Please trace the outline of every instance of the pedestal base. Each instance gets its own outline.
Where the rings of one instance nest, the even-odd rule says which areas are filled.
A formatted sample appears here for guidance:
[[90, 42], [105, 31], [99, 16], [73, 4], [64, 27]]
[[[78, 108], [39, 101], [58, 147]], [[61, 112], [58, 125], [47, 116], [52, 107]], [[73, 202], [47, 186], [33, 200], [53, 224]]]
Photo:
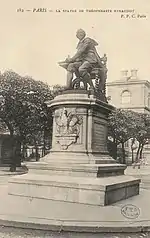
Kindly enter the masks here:
[[126, 167], [126, 165], [120, 164], [72, 164], [66, 163], [60, 164], [56, 163], [36, 162], [30, 162], [32, 163], [28, 163], [27, 166], [29, 169], [29, 173], [32, 174], [54, 175], [66, 176], [83, 177], [83, 178], [88, 177], [98, 178], [99, 177], [105, 177], [112, 176], [123, 175]]
[[[92, 95], [90, 95], [86, 92], [79, 92], [75, 90], [58, 96], [53, 100], [48, 103], [48, 105], [53, 111], [53, 129], [52, 148], [50, 154], [44, 157], [40, 162], [28, 164], [29, 172], [28, 174], [12, 178], [9, 182], [8, 191], [14, 201], [16, 198], [21, 204], [22, 198], [25, 202], [23, 206], [27, 207], [27, 203], [31, 202], [31, 206], [36, 209], [45, 207], [45, 203], [52, 207], [54, 203], [59, 203], [60, 205], [59, 209], [64, 211], [64, 203], [65, 207], [66, 213], [70, 213], [75, 210], [76, 205], [78, 207], [84, 204], [89, 206], [100, 207], [106, 206], [139, 194], [139, 186], [140, 180], [124, 175], [124, 170], [126, 169], [126, 165], [117, 164], [115, 160], [109, 156], [107, 148], [107, 138], [108, 116], [112, 109], [112, 107], [106, 103], [101, 101]], [[36, 201], [38, 200], [40, 207], [36, 207]], [[54, 217], [58, 213], [54, 210]], [[80, 213], [80, 209], [78, 209], [78, 213]]]
[[130, 197], [139, 194], [139, 186], [140, 180], [125, 175], [121, 176], [113, 176], [105, 178], [85, 178], [81, 177], [61, 176], [38, 175], [32, 174], [26, 174], [21, 176], [17, 176], [13, 178], [9, 181], [9, 187], [8, 194], [15, 196], [19, 196], [20, 198], [25, 197], [31, 198], [34, 203], [34, 198], [42, 199], [44, 204], [45, 199], [51, 200], [85, 204], [101, 206], [105, 206]]

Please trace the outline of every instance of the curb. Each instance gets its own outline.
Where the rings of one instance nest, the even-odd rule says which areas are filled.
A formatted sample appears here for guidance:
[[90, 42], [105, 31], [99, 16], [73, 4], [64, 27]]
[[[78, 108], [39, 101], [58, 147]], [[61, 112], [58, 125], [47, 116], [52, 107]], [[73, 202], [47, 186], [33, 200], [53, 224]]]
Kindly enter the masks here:
[[44, 224], [28, 222], [22, 222], [6, 220], [0, 219], [0, 227], [24, 229], [34, 230], [41, 231], [57, 232], [59, 233], [64, 232], [83, 233], [93, 234], [108, 233], [140, 233], [149, 232], [150, 230], [150, 226], [138, 226], [132, 227], [126, 226], [122, 227], [106, 226], [97, 226], [79, 225], [80, 226], [72, 225], [65, 225], [63, 221], [58, 225], [59, 224]]
[[[16, 172], [9, 172], [1, 171], [0, 174], [0, 176], [9, 176], [20, 175], [28, 173], [24, 171], [22, 171], [18, 172], [20, 171]], [[1, 174], [1, 172], [2, 172], [2, 173]]]

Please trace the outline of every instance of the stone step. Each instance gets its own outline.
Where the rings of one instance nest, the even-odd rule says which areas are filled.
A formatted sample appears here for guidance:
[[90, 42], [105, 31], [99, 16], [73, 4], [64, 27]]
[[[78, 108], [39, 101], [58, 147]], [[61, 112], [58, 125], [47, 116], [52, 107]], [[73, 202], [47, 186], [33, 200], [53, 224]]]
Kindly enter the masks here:
[[29, 173], [43, 174], [56, 175], [65, 175], [69, 176], [69, 175], [73, 176], [86, 177], [103, 177], [110, 176], [123, 175], [126, 168], [126, 166], [121, 164], [76, 164], [64, 164], [66, 163], [61, 164], [53, 163], [35, 162], [33, 163], [28, 163], [27, 166], [29, 169]]
[[33, 199], [36, 198], [43, 199], [43, 203], [45, 199], [77, 203], [93, 205], [103, 206], [111, 204], [121, 200], [126, 199], [132, 196], [139, 194], [139, 184], [140, 180], [132, 177], [123, 175], [124, 176], [116, 176], [104, 178], [82, 178], [78, 177], [58, 176], [41, 175], [25, 174], [27, 175], [18, 176], [11, 178], [9, 181], [8, 194], [15, 196], [20, 196], [20, 198], [25, 196]]

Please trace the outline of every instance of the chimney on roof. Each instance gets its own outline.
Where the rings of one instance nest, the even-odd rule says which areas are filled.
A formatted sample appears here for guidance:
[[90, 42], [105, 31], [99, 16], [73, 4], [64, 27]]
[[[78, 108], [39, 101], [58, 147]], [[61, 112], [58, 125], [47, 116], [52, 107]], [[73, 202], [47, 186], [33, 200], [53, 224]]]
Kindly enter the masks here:
[[128, 79], [128, 70], [122, 70], [121, 73], [121, 79], [126, 80], [124, 79]]
[[132, 69], [131, 72], [131, 77], [129, 78], [133, 79], [137, 79], [137, 74], [138, 70], [136, 69]]

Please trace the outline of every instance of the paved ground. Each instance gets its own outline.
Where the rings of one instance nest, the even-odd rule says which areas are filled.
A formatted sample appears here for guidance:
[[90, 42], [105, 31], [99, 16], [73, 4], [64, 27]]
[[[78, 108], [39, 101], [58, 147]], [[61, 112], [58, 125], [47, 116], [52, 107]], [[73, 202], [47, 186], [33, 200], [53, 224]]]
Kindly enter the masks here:
[[104, 233], [100, 234], [91, 234], [85, 233], [87, 234], [71, 233], [61, 233], [47, 232], [26, 230], [10, 228], [0, 228], [0, 237], [3, 238], [149, 238], [150, 236], [150, 234], [146, 233], [126, 234], [108, 234]]
[[[43, 237], [48, 238], [77, 238], [75, 237], [82, 238], [106, 238], [135, 238], [150, 237], [150, 233], [141, 233], [131, 234], [133, 233], [127, 234], [121, 234], [123, 233], [117, 234], [105, 234], [107, 233], [99, 234], [93, 234], [65, 233], [59, 232], [61, 233], [52, 233], [39, 231], [17, 229], [0, 226], [0, 238], [10, 238], [8, 237], [15, 238], [39, 238]], [[127, 169], [126, 174], [132, 175], [134, 176], [142, 179], [142, 196], [145, 192], [150, 195], [150, 166], [142, 166], [141, 169], [136, 168], [134, 169], [131, 167]], [[5, 200], [5, 194], [7, 190], [7, 183], [10, 176], [14, 175], [5, 170], [1, 170], [0, 173], [0, 192], [1, 190], [0, 196], [1, 194], [0, 199]], [[2, 214], [2, 208], [0, 205], [0, 216], [6, 215], [7, 214]], [[145, 201], [149, 200], [150, 196], [148, 196]], [[139, 201], [139, 205], [140, 207], [140, 203]]]

